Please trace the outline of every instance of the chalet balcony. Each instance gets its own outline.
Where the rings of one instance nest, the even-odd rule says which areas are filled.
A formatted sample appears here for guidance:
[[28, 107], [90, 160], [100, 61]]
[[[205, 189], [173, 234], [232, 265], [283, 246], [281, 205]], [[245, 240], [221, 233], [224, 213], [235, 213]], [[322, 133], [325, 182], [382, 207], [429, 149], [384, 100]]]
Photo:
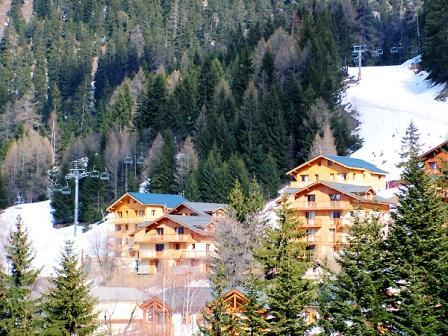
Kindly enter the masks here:
[[318, 228], [322, 227], [323, 221], [322, 219], [318, 219], [314, 218], [315, 219], [306, 219], [304, 225], [303, 223], [302, 227], [309, 228]]
[[147, 243], [156, 242], [174, 242], [172, 243], [179, 242], [195, 242], [191, 234], [160, 234], [162, 235], [154, 234], [148, 234], [150, 235], [146, 235], [140, 239], [134, 241], [139, 242], [143, 242]]
[[321, 240], [319, 236], [311, 235], [307, 235], [306, 238], [307, 243], [314, 244], [320, 243]]
[[351, 204], [349, 202], [333, 201], [329, 201], [325, 202], [298, 202], [294, 203], [294, 206], [296, 206], [298, 210], [319, 209], [348, 209], [352, 208]]
[[137, 223], [137, 224], [145, 222], [151, 221], [151, 219], [143, 217], [124, 217], [120, 218], [114, 218], [114, 224], [133, 224]]
[[174, 250], [157, 251], [151, 250], [139, 250], [138, 254], [140, 259], [191, 259], [206, 258], [211, 257], [214, 253], [210, 251], [196, 251]]

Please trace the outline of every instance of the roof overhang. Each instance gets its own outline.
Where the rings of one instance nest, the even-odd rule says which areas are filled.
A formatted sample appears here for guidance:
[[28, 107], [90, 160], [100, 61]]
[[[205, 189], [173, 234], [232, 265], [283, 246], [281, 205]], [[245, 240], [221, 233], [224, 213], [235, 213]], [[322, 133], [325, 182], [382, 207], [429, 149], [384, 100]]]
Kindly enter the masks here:
[[421, 158], [425, 158], [429, 156], [431, 154], [438, 151], [442, 151], [443, 147], [448, 147], [448, 139], [440, 144], [432, 148], [420, 156]]

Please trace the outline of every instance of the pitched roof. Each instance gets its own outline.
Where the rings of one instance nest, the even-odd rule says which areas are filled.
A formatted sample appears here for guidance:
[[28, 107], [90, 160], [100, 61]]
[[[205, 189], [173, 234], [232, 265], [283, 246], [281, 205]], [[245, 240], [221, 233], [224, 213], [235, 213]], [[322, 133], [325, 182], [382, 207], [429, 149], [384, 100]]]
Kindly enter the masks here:
[[448, 139], [440, 144], [432, 148], [420, 156], [423, 158], [424, 158], [436, 151], [441, 150], [443, 148], [444, 148], [448, 149]]
[[168, 194], [146, 193], [132, 192], [128, 192], [129, 195], [134, 198], [141, 203], [145, 205], [162, 205], [168, 208], [175, 208], [178, 204], [188, 201], [180, 195]]
[[225, 209], [229, 206], [227, 204], [215, 203], [194, 202], [186, 202], [182, 203], [194, 210], [205, 213], [211, 213], [217, 210], [221, 209]]
[[207, 215], [205, 216], [194, 216], [174, 215], [168, 215], [164, 216], [164, 217], [168, 218], [185, 226], [195, 231], [201, 230], [208, 224], [212, 221], [212, 217]]
[[369, 186], [362, 186], [349, 184], [339, 183], [328, 181], [324, 181], [320, 180], [322, 181], [317, 181], [310, 184], [294, 193], [295, 194], [314, 186], [320, 184], [325, 185], [333, 189], [343, 193], [353, 198], [362, 202], [367, 202], [371, 201], [381, 203], [386, 203], [388, 204], [392, 202], [382, 197], [375, 195], [374, 194], [373, 199], [367, 199], [360, 197], [359, 193], [363, 194], [370, 190], [374, 189]]
[[383, 170], [380, 169], [374, 165], [368, 162], [361, 159], [357, 159], [349, 157], [344, 156], [340, 156], [329, 154], [323, 154], [322, 156], [326, 158], [339, 163], [342, 165], [353, 168], [357, 168], [367, 170], [371, 172], [382, 174], [386, 174], [387, 172]]
[[155, 297], [159, 299], [163, 302], [164, 299], [167, 306], [168, 305], [173, 311], [185, 308], [188, 302], [190, 309], [197, 312], [202, 310], [206, 305], [207, 302], [213, 300], [212, 291], [211, 287], [176, 287], [167, 289], [164, 293], [162, 292], [155, 295], [152, 295], [145, 299], [145, 301], [148, 301]]
[[100, 286], [91, 288], [92, 295], [96, 297], [100, 302], [103, 301], [142, 301], [143, 297], [143, 293], [139, 290], [135, 288], [129, 287], [111, 287]]
[[339, 156], [331, 154], [321, 154], [287, 172], [287, 175], [289, 175], [293, 172], [315, 160], [322, 157], [346, 167], [358, 169], [363, 170], [367, 170], [371, 172], [384, 175], [388, 173], [387, 172], [366, 161], [349, 157], [343, 156]]

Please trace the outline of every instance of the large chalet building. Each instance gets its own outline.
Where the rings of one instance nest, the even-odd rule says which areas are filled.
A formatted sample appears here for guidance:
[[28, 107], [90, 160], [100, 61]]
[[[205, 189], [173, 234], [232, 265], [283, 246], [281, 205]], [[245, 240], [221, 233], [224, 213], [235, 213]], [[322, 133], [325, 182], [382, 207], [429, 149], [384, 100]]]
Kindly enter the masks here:
[[335, 251], [340, 250], [347, 241], [348, 230], [353, 221], [354, 212], [358, 210], [364, 213], [375, 211], [381, 215], [384, 221], [388, 221], [389, 201], [377, 195], [377, 191], [385, 188], [385, 180], [386, 172], [363, 160], [333, 155], [322, 154], [293, 169], [287, 173], [293, 180], [286, 191], [286, 202], [294, 209], [301, 220], [301, 224], [298, 229], [304, 231], [304, 240], [308, 241], [308, 246], [315, 259], [322, 261], [334, 259]]
[[117, 249], [117, 255], [124, 257], [131, 257], [136, 259], [136, 269], [139, 274], [153, 274], [168, 270], [173, 267], [186, 267], [191, 272], [203, 273], [208, 272], [209, 261], [214, 252], [215, 246], [215, 226], [227, 213], [226, 204], [191, 202], [178, 195], [128, 192], [110, 206], [106, 211], [114, 213], [114, 233]]
[[[424, 167], [427, 174], [431, 176], [441, 176], [444, 169], [448, 169], [448, 139], [442, 143], [424, 153], [421, 157], [424, 162]], [[448, 190], [440, 190], [442, 196], [445, 201], [448, 202]]]

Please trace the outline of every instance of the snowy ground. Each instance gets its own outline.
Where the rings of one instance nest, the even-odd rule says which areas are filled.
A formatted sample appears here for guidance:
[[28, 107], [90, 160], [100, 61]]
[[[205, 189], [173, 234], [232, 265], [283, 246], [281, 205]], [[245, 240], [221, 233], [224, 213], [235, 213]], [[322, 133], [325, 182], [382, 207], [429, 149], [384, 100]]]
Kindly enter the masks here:
[[[18, 214], [22, 217], [23, 222], [28, 231], [35, 254], [34, 266], [42, 269], [41, 276], [49, 276], [54, 272], [53, 268], [58, 264], [60, 253], [66, 240], [73, 240], [73, 226], [60, 229], [54, 229], [52, 223], [53, 219], [51, 214], [50, 201], [34, 203], [24, 204], [6, 209], [0, 216], [0, 259], [4, 258], [3, 247], [12, 228], [14, 228]], [[82, 232], [79, 226], [75, 245], [78, 251], [79, 255], [93, 255], [93, 246], [99, 244], [107, 239], [107, 233], [111, 226], [106, 222], [85, 233]]]
[[[364, 140], [364, 146], [352, 155], [353, 157], [363, 159], [373, 163], [389, 172], [388, 180], [398, 179], [400, 172], [396, 165], [400, 160], [399, 154], [403, 135], [406, 128], [411, 120], [416, 124], [420, 131], [423, 150], [427, 150], [444, 141], [448, 136], [448, 102], [435, 101], [435, 98], [443, 88], [442, 86], [431, 86], [431, 83], [425, 80], [427, 73], [423, 72], [416, 74], [409, 68], [415, 60], [410, 60], [399, 66], [371, 67], [362, 67], [362, 79], [360, 83], [349, 86], [344, 97], [344, 103], [348, 103], [350, 108], [355, 108], [359, 112], [360, 130], [359, 134]], [[349, 68], [349, 75], [357, 77], [358, 68]]]

